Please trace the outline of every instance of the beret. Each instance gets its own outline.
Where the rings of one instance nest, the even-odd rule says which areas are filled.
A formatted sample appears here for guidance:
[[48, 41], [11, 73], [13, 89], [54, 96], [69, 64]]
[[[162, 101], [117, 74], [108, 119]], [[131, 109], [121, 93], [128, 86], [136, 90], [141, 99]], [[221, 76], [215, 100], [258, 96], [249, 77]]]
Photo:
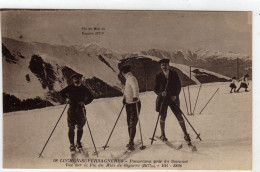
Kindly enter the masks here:
[[121, 66], [120, 72], [126, 73], [130, 71], [131, 71], [131, 66], [130, 65], [126, 65], [122, 67]]
[[171, 61], [168, 59], [162, 59], [158, 62], [161, 64], [162, 63], [169, 63]]
[[76, 77], [80, 78], [84, 76], [78, 73], [75, 73], [71, 75], [70, 79], [72, 79]]

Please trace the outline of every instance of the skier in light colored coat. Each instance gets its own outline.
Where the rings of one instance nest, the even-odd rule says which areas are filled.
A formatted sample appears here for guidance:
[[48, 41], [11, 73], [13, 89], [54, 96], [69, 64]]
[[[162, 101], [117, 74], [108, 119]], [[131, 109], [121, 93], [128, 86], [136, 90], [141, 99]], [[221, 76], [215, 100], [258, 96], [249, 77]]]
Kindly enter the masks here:
[[[129, 137], [129, 143], [127, 144], [128, 150], [132, 151], [132, 150], [136, 149], [134, 147], [134, 140], [136, 133], [136, 127], [138, 120], [138, 116], [136, 115], [139, 115], [141, 107], [141, 102], [139, 98], [139, 89], [138, 82], [134, 75], [131, 72], [131, 66], [127, 65], [125, 66], [123, 66], [120, 70], [120, 72], [124, 77], [126, 79], [124, 91], [124, 95], [123, 104], [125, 104], [126, 108], [127, 117], [127, 121]], [[136, 105], [137, 103], [137, 107]]]
[[249, 76], [247, 73], [244, 77], [240, 78], [239, 82], [240, 80], [241, 82], [240, 86], [236, 91], [236, 93], [237, 91], [238, 93], [241, 88], [245, 88], [245, 92], [248, 92], [247, 88], [248, 89], [249, 82], [248, 81]]
[[235, 93], [236, 91], [236, 87], [237, 89], [236, 82], [236, 77], [233, 77], [231, 83], [229, 87], [231, 88], [230, 93], [232, 93], [233, 88]]

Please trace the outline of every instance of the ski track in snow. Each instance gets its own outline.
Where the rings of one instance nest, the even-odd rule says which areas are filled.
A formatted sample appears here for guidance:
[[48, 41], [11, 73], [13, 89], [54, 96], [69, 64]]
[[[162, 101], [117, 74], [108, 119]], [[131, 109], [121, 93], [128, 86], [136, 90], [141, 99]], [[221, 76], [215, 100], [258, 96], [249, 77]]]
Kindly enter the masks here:
[[[201, 134], [202, 141], [199, 141], [186, 121], [186, 125], [189, 133], [199, 152], [190, 153], [188, 148], [184, 141], [182, 132], [177, 120], [169, 108], [166, 123], [166, 135], [171, 143], [184, 143], [184, 147], [182, 151], [173, 150], [160, 141], [155, 141], [151, 147], [149, 138], [152, 136], [158, 113], [154, 110], [156, 95], [152, 92], [141, 93], [141, 100], [142, 104], [140, 116], [144, 143], [147, 147], [145, 150], [139, 150], [128, 158], [127, 161], [131, 159], [138, 160], [188, 160], [181, 169], [251, 169], [252, 133], [252, 108], [251, 104], [252, 96], [252, 91], [246, 93], [243, 88], [240, 93], [230, 93], [229, 83], [211, 83], [202, 85], [194, 116], [186, 116], [197, 132]], [[52, 107], [28, 111], [22, 111], [3, 114], [3, 162], [4, 168], [66, 168], [65, 163], [53, 163], [53, 159], [70, 159], [69, 146], [69, 142], [67, 136], [67, 110], [66, 110], [42, 155], [44, 158], [38, 158], [38, 153], [40, 153], [62, 111], [65, 105]], [[122, 107], [122, 97], [96, 99], [90, 105], [86, 106], [87, 116], [98, 151], [100, 151], [99, 158], [111, 158], [111, 153], [115, 156], [123, 152], [128, 141], [128, 136], [126, 118], [126, 113], [124, 109], [108, 145], [111, 146], [104, 151], [102, 147], [106, 142], [119, 113]], [[98, 158], [92, 155], [94, 151], [87, 125], [85, 125], [82, 141], [85, 146], [88, 150], [91, 158]], [[199, 85], [190, 86], [192, 109], [193, 110], [199, 88]], [[182, 91], [180, 97], [182, 111], [187, 115], [187, 110]], [[199, 113], [216, 90], [218, 87], [219, 90], [208, 105], [200, 115]], [[135, 141], [140, 140], [138, 124]], [[156, 135], [160, 135], [160, 130], [158, 126]], [[186, 96], [188, 95], [187, 88], [185, 88]], [[250, 82], [249, 90], [252, 90]]]

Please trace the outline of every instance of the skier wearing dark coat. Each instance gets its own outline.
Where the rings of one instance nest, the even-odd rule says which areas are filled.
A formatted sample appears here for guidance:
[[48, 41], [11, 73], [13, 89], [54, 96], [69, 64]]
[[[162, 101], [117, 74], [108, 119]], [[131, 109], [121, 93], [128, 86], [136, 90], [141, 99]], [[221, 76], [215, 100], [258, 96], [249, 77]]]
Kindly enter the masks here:
[[181, 83], [178, 75], [176, 71], [172, 70], [169, 69], [169, 59], [163, 59], [159, 61], [162, 70], [163, 71], [158, 74], [157, 73], [155, 84], [154, 91], [157, 95], [156, 104], [156, 111], [159, 112], [160, 116], [160, 122], [161, 134], [160, 138], [165, 141], [169, 140], [166, 138], [165, 131], [165, 121], [166, 119], [168, 106], [169, 106], [179, 122], [184, 134], [184, 139], [188, 142], [192, 141], [191, 140], [186, 130], [185, 122], [182, 116], [182, 113], [180, 109], [180, 105], [179, 96], [181, 89]]
[[[86, 114], [84, 106], [92, 102], [93, 101], [93, 97], [89, 90], [89, 89], [82, 85], [81, 81], [82, 75], [78, 74], [74, 74], [71, 78], [73, 82], [73, 84], [68, 86], [67, 87], [60, 91], [61, 96], [64, 98], [69, 105], [69, 108], [67, 112], [68, 116], [67, 117], [67, 121], [69, 129], [68, 134], [69, 139], [70, 143], [70, 149], [72, 152], [75, 151], [76, 147], [78, 148], [82, 148], [81, 140], [83, 133], [83, 128], [86, 122], [86, 118], [85, 114]], [[75, 126], [77, 126], [77, 137], [76, 146], [75, 148], [74, 138], [75, 134], [74, 129], [75, 131]]]

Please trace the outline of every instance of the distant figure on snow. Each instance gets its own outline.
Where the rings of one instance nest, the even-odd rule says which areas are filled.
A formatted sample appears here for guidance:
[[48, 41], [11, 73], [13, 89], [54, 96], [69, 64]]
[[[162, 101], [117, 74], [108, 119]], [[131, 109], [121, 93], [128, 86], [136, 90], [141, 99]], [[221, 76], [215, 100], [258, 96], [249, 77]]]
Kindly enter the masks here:
[[236, 90], [236, 92], [240, 92], [238, 91], [242, 88], [245, 88], [245, 92], [248, 92], [247, 88], [248, 89], [249, 82], [248, 81], [249, 76], [247, 73], [244, 77], [240, 78], [239, 82], [240, 81], [241, 81], [240, 88], [239, 86], [238, 90]]
[[[79, 149], [82, 149], [81, 139], [83, 134], [83, 128], [86, 122], [86, 115], [85, 117], [86, 112], [84, 106], [92, 102], [93, 101], [93, 97], [89, 89], [82, 85], [82, 75], [80, 74], [73, 74], [71, 77], [73, 84], [68, 86], [62, 90], [60, 92], [61, 95], [66, 101], [69, 104], [69, 108], [67, 112], [68, 116], [67, 117], [67, 121], [69, 129], [68, 134], [69, 139], [70, 143], [70, 150], [72, 153], [76, 151], [76, 147]], [[75, 145], [74, 140], [75, 132], [74, 134], [75, 126], [77, 126], [77, 137], [76, 146]]]
[[230, 93], [234, 93], [232, 92], [234, 88], [234, 92], [235, 92], [237, 87], [236, 84], [236, 77], [233, 77], [231, 83], [229, 87], [231, 87]]
[[125, 83], [123, 104], [125, 104], [126, 108], [127, 117], [127, 121], [129, 137], [129, 142], [126, 146], [128, 147], [128, 151], [132, 151], [135, 149], [134, 146], [134, 140], [136, 133], [136, 127], [138, 120], [138, 116], [136, 115], [139, 115], [141, 107], [141, 103], [139, 97], [139, 89], [138, 82], [134, 75], [131, 72], [131, 66], [127, 65], [125, 66], [124, 66], [120, 69], [120, 73], [122, 74], [125, 79]]
[[156, 106], [156, 111], [160, 113], [160, 122], [161, 134], [160, 138], [164, 141], [165, 141], [169, 140], [166, 138], [165, 131], [165, 121], [166, 119], [168, 106], [169, 106], [177, 119], [182, 129], [184, 134], [184, 138], [187, 143], [190, 144], [191, 140], [189, 135], [187, 132], [184, 119], [183, 119], [181, 110], [180, 109], [180, 103], [179, 96], [181, 89], [181, 83], [178, 75], [177, 72], [169, 69], [169, 59], [163, 59], [159, 61], [159, 62], [162, 72], [156, 75], [156, 77], [154, 91], [157, 95]]

